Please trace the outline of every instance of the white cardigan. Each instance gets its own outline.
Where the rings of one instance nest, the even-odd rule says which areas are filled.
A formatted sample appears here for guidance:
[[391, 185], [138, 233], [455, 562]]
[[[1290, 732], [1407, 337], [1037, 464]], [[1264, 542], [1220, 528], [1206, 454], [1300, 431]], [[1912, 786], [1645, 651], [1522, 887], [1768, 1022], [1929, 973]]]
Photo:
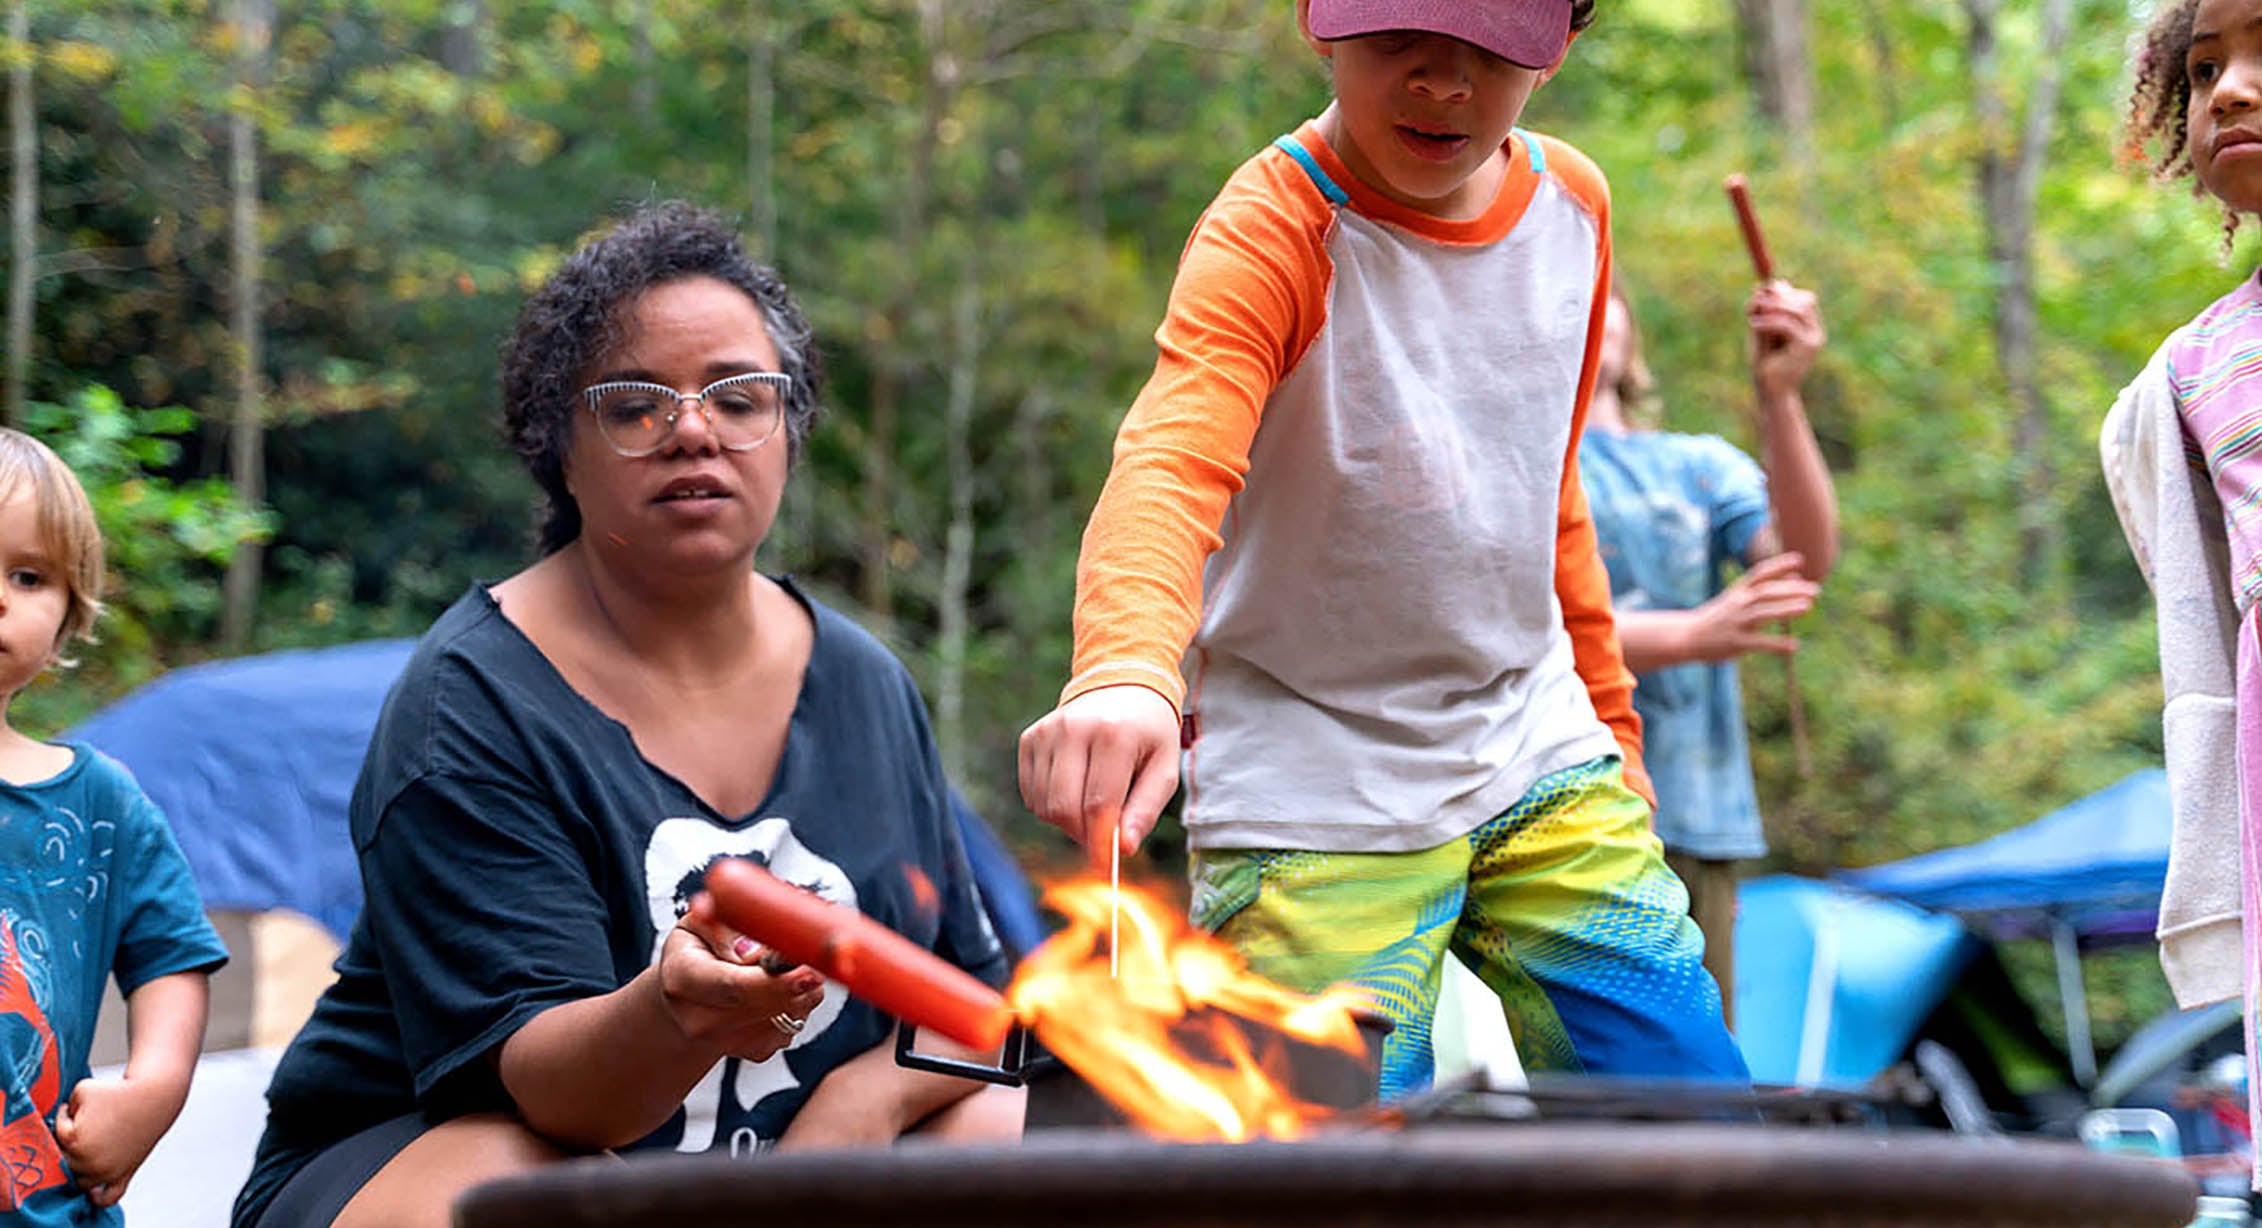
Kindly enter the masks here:
[[2164, 972], [2179, 1005], [2185, 1008], [2241, 995], [2244, 985], [2241, 933], [2241, 827], [2236, 759], [2236, 646], [2244, 611], [2233, 588], [2224, 515], [2205, 467], [2191, 458], [2168, 372], [2168, 355], [2181, 331], [2164, 342], [2140, 375], [2123, 390], [2104, 422], [2099, 445], [2104, 471], [2122, 527], [2153, 591], [2156, 602], [2164, 699], [2163, 732], [2174, 819], [2171, 852], [2157, 929]]

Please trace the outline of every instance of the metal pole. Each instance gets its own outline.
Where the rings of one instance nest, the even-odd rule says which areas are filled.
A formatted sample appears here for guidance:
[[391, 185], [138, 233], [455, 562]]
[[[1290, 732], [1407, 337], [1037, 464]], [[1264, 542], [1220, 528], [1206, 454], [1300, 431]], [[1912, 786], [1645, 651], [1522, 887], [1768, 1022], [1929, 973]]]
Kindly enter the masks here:
[[2077, 1084], [2085, 1090], [2093, 1086], [2096, 1080], [2097, 1068], [2084, 982], [2074, 927], [2062, 917], [2052, 920], [2052, 943], [2064, 1013], [2069, 1056]]
[[1838, 905], [1834, 896], [1820, 904], [1812, 943], [1810, 967], [1796, 1066], [1796, 1084], [1807, 1087], [1820, 1085], [1825, 1075], [1834, 1004], [1838, 957]]

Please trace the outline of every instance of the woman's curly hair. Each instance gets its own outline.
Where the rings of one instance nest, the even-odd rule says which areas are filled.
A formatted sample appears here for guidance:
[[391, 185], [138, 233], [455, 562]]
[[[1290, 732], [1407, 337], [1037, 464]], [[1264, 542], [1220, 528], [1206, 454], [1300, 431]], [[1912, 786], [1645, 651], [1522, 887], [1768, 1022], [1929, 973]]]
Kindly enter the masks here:
[[547, 498], [547, 506], [537, 542], [545, 557], [576, 540], [582, 530], [581, 514], [564, 481], [564, 464], [581, 404], [580, 382], [604, 352], [621, 341], [622, 311], [649, 289], [686, 278], [708, 276], [742, 290], [759, 308], [784, 373], [791, 379], [784, 406], [789, 463], [798, 457], [817, 416], [821, 369], [809, 323], [776, 272], [748, 257], [733, 230], [717, 215], [679, 200], [642, 207], [583, 244], [525, 301], [501, 353], [502, 425], [506, 440]]
[[2156, 13], [2147, 28], [2136, 56], [2136, 71], [2127, 120], [2130, 156], [2143, 160], [2146, 146], [2157, 141], [2160, 148], [2151, 160], [2151, 168], [2163, 178], [2177, 178], [2194, 171], [2188, 147], [2188, 110], [2190, 91], [2187, 64], [2198, 0], [2171, 0]]
[[1586, 29], [1594, 19], [1595, 0], [1573, 0], [1570, 22], [1570, 29], [1575, 32]]

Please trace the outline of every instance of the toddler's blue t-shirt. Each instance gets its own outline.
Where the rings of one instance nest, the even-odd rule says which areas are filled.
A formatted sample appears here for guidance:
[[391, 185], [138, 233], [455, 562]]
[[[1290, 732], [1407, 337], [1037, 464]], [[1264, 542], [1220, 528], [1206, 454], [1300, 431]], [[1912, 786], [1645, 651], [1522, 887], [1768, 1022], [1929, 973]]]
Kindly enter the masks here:
[[0, 782], [0, 1061], [4, 1108], [0, 1108], [0, 1220], [10, 1225], [116, 1225], [124, 1222], [117, 1208], [95, 1208], [76, 1186], [53, 1135], [55, 1112], [89, 1070], [89, 1055], [106, 976], [114, 974], [125, 995], [158, 977], [185, 971], [209, 971], [225, 963], [227, 952], [202, 910], [188, 867], [161, 812], [120, 764], [83, 744], [71, 743], [73, 762], [54, 777], [27, 786]]

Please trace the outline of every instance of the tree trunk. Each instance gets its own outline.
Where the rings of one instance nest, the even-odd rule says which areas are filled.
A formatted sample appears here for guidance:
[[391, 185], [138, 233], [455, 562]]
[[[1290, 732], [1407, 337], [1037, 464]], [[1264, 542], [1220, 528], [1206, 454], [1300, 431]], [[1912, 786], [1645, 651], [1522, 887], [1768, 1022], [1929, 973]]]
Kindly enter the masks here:
[[897, 357], [891, 350], [900, 340], [893, 334], [880, 340], [873, 379], [870, 413], [863, 449], [859, 541], [860, 580], [859, 597], [868, 612], [885, 622], [892, 619], [892, 466], [901, 382]]
[[1895, 48], [1894, 35], [1880, 0], [1867, 0], [1864, 6], [1864, 17], [1875, 61], [1874, 81], [1878, 90], [1884, 130], [1890, 132], [1898, 130], [1901, 110], [1897, 74], [1898, 59]]
[[653, 8], [652, 0], [631, 0], [629, 22], [632, 62], [635, 72], [631, 85], [631, 110], [645, 135], [649, 136], [656, 121], [657, 90], [655, 49], [650, 36]]
[[974, 475], [969, 439], [978, 383], [981, 343], [980, 263], [970, 256], [954, 298], [952, 329], [954, 342], [944, 426], [950, 508], [939, 615], [939, 676], [937, 682], [937, 742], [946, 773], [951, 780], [965, 780], [967, 734], [964, 719], [964, 678], [970, 627], [968, 604], [975, 530], [973, 510]]
[[1806, 0], [1735, 0], [1741, 35], [1743, 68], [1761, 115], [1783, 131], [1787, 146], [1795, 153], [1812, 148], [1813, 92], [1811, 60], [1808, 49]]
[[29, 0], [13, 0], [8, 13], [7, 36], [15, 55], [9, 73], [10, 142], [12, 162], [10, 268], [6, 314], [6, 364], [4, 394], [0, 394], [0, 421], [13, 428], [22, 426], [27, 396], [38, 244], [39, 159], [30, 44]]
[[1052, 546], [1051, 519], [1054, 509], [1051, 468], [1044, 438], [1053, 408], [1050, 391], [1041, 384], [1028, 389], [1015, 411], [1013, 436], [1018, 449], [1018, 514], [1013, 518], [1018, 530], [1018, 547], [1030, 559], [1047, 558]]
[[2038, 370], [2037, 317], [2033, 241], [2037, 192], [2054, 123], [2062, 77], [2062, 53], [2069, 21], [2070, 0], [2043, 0], [2041, 42], [2024, 117], [2014, 142], [1996, 28], [2000, 0], [1965, 0], [1977, 116], [1982, 136], [1977, 174], [1994, 290], [1993, 330], [1998, 368], [2014, 411], [2014, 444], [2020, 470], [2021, 581], [2030, 593], [2043, 587], [2055, 573], [2063, 549], [2053, 500], [2054, 466], [2049, 451], [2051, 430]]
[[747, 178], [749, 197], [749, 222], [759, 247], [759, 259], [774, 266], [780, 264], [774, 157], [776, 95], [775, 70], [779, 39], [770, 0], [754, 0], [749, 4]]
[[439, 43], [439, 58], [442, 66], [455, 76], [463, 78], [478, 78], [486, 74], [489, 12], [486, 0], [458, 0], [446, 7], [445, 20]]
[[[272, 0], [231, 0], [230, 17], [236, 42], [238, 98], [230, 116], [231, 189], [231, 310], [236, 362], [236, 394], [230, 434], [229, 465], [234, 492], [245, 504], [255, 506], [264, 501], [263, 342], [261, 323], [261, 243], [259, 235], [259, 167], [256, 101], [264, 79], [272, 18]], [[264, 550], [257, 543], [243, 543], [232, 553], [225, 576], [222, 639], [229, 651], [240, 651], [248, 645], [257, 604]]]
[[[784, 35], [771, 0], [749, 0], [747, 35], [748, 89], [747, 161], [748, 223], [756, 248], [756, 260], [785, 272], [780, 248], [775, 155], [777, 88], [776, 73]], [[806, 563], [814, 537], [809, 523], [814, 503], [804, 481], [788, 479], [777, 516], [767, 537], [772, 567], [790, 573]]]
[[893, 465], [903, 389], [910, 377], [910, 313], [919, 288], [919, 268], [912, 254], [920, 250], [926, 230], [935, 151], [960, 80], [959, 69], [947, 46], [945, 0], [918, 0], [926, 65], [922, 92], [922, 117], [899, 201], [897, 220], [898, 250], [905, 254], [906, 266], [883, 314], [884, 335], [876, 339], [870, 420], [865, 439], [860, 537], [861, 600], [870, 613], [884, 622], [892, 618], [893, 527], [891, 514]]

